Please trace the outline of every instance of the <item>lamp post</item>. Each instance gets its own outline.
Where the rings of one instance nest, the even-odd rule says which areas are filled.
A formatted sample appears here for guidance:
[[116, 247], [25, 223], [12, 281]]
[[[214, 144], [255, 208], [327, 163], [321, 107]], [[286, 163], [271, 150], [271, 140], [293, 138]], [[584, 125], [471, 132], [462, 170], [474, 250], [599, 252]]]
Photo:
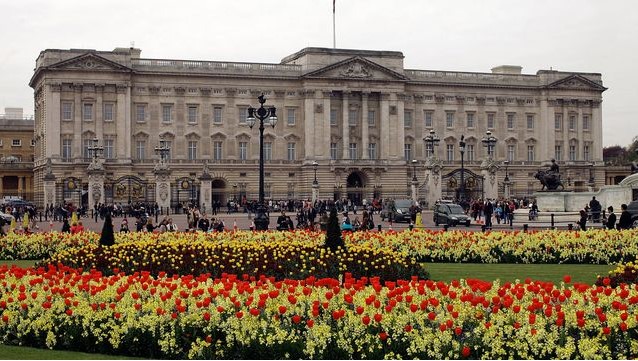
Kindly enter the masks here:
[[505, 176], [503, 181], [504, 189], [504, 197], [507, 199], [511, 198], [510, 197], [510, 189], [511, 183], [509, 178], [508, 169], [509, 162], [510, 161], [506, 160], [502, 163], [505, 165]]
[[497, 141], [497, 138], [493, 136], [491, 131], [487, 130], [486, 135], [482, 140], [482, 143], [487, 147], [487, 151], [488, 159], [493, 159], [494, 155], [494, 146]]
[[412, 175], [411, 188], [412, 198], [415, 203], [418, 202], [417, 188], [418, 184], [418, 180], [416, 174], [416, 169], [417, 161], [418, 160], [414, 159], [411, 161], [412, 167], [413, 168]]
[[464, 170], [464, 156], [465, 148], [466, 144], [464, 140], [464, 135], [462, 135], [459, 143], [459, 147], [461, 155], [461, 169], [460, 178], [459, 197], [459, 201], [460, 203], [464, 203], [465, 199], [465, 191]]
[[438, 136], [436, 135], [434, 130], [433, 129], [429, 131], [429, 135], [425, 136], [424, 140], [426, 144], [426, 156], [429, 158], [435, 158], [434, 147], [439, 145], [440, 140]]
[[269, 219], [266, 213], [266, 206], [264, 203], [264, 150], [263, 143], [264, 123], [271, 125], [274, 128], [277, 122], [276, 109], [274, 106], [267, 108], [263, 107], [266, 99], [262, 93], [258, 98], [260, 104], [260, 108], [256, 109], [249, 106], [248, 110], [247, 122], [251, 130], [256, 123], [256, 120], [259, 119], [259, 129], [260, 135], [259, 139], [260, 143], [259, 150], [260, 150], [259, 169], [259, 199], [254, 220], [256, 230], [268, 230]]
[[92, 145], [86, 148], [89, 152], [89, 154], [92, 158], [92, 162], [97, 165], [99, 156], [102, 155], [103, 151], [104, 151], [104, 147], [98, 145], [99, 139], [98, 141], [97, 137], [92, 140]]
[[168, 147], [167, 143], [164, 139], [160, 138], [159, 145], [159, 146], [154, 148], [156, 155], [157, 153], [160, 157], [160, 165], [165, 165], [167, 161], [168, 155], [170, 151], [170, 147]]
[[314, 172], [314, 179], [312, 183], [312, 201], [313, 205], [317, 200], [318, 198], [318, 194], [319, 184], [317, 178], [317, 174], [318, 162], [314, 161], [313, 161], [312, 165]]

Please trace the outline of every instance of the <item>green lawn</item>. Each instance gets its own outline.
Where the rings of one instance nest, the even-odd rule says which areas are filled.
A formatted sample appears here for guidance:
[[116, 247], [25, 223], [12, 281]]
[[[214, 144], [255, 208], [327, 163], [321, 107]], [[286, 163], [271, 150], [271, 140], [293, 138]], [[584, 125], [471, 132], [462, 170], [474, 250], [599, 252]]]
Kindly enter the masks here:
[[5, 265], [5, 264], [10, 266], [14, 265], [18, 266], [22, 268], [26, 268], [34, 266], [37, 261], [35, 260], [0, 260], [0, 266]]
[[118, 356], [99, 354], [66, 351], [58, 351], [18, 346], [9, 346], [0, 344], [0, 359], [5, 360], [12, 359], [35, 360], [80, 360], [125, 359], [134, 359], [129, 357]]
[[423, 263], [423, 265], [430, 274], [432, 280], [448, 282], [454, 279], [469, 278], [475, 278], [490, 281], [499, 279], [503, 282], [508, 281], [512, 282], [518, 279], [522, 282], [527, 278], [535, 280], [548, 281], [559, 283], [563, 280], [563, 275], [571, 275], [572, 282], [580, 282], [589, 284], [593, 284], [596, 280], [597, 275], [605, 276], [616, 267], [612, 265], [594, 265], [572, 264], [511, 264], [437, 263]]

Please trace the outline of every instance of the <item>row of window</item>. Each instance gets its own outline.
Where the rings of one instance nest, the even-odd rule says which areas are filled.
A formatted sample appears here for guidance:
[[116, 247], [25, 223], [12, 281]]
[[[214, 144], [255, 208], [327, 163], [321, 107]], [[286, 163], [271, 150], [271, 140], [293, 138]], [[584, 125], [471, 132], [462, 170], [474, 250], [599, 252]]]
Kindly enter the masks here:
[[[135, 158], [138, 160], [144, 160], [148, 158], [147, 149], [147, 141], [138, 139], [135, 143]], [[63, 160], [70, 161], [73, 157], [72, 149], [74, 140], [66, 138], [62, 140], [62, 148], [61, 152]], [[103, 145], [104, 151], [103, 155], [105, 159], [114, 159], [115, 155], [114, 150], [114, 139], [105, 139]], [[199, 158], [198, 147], [198, 141], [188, 141], [187, 148], [187, 159], [191, 160], [195, 160]], [[224, 159], [223, 148], [223, 142], [219, 141], [214, 141], [212, 159], [216, 160], [220, 160]], [[238, 144], [238, 160], [248, 160], [248, 142], [241, 140]], [[297, 160], [296, 147], [296, 142], [289, 142], [287, 145], [287, 160], [292, 161]], [[92, 144], [92, 139], [83, 139], [83, 157], [88, 160], [91, 156], [89, 149]], [[264, 142], [264, 160], [272, 160], [272, 142]], [[172, 141], [164, 141], [166, 146], [171, 149]], [[170, 150], [167, 158], [170, 159]]]
[[[12, 139], [11, 144], [12, 147], [21, 147], [22, 145], [22, 140], [20, 139]], [[35, 139], [32, 139], [31, 142], [31, 146], [35, 146]], [[4, 146], [3, 145], [3, 141], [4, 140], [0, 139], [0, 147]]]
[[[471, 144], [466, 144], [464, 154], [464, 159], [471, 162], [477, 160], [475, 145]], [[460, 157], [460, 152], [455, 148], [455, 144], [446, 144], [446, 161], [454, 161], [457, 153], [458, 153]], [[513, 144], [508, 144], [506, 150], [506, 159], [509, 161], [516, 161], [516, 152], [517, 146]], [[536, 161], [536, 146], [528, 143], [526, 160], [531, 162]], [[412, 144], [406, 143], [404, 146], [404, 156], [407, 161], [414, 159], [413, 149]], [[578, 150], [576, 145], [570, 145], [569, 148], [568, 161], [574, 161], [578, 160]], [[589, 144], [584, 144], [582, 152], [584, 161], [591, 161], [591, 148]], [[562, 152], [562, 148], [560, 145], [556, 145], [555, 150], [555, 159], [558, 161], [563, 161]], [[426, 157], [432, 156], [432, 150], [430, 146], [426, 144]], [[494, 152], [493, 148], [488, 150], [487, 155], [492, 157]]]
[[[162, 122], [169, 123], [174, 120], [174, 104], [161, 104], [161, 116]], [[147, 104], [135, 104], [135, 121], [144, 123], [148, 118]], [[187, 105], [187, 123], [196, 124], [199, 118], [199, 105]], [[73, 102], [62, 102], [62, 120], [68, 121], [73, 120]], [[82, 119], [88, 121], [94, 120], [94, 103], [83, 103], [82, 114]], [[103, 121], [114, 121], [114, 103], [103, 103]], [[213, 106], [213, 124], [223, 124], [223, 106]], [[286, 111], [286, 124], [295, 125], [297, 118], [297, 108], [288, 107]], [[434, 110], [423, 110], [424, 124], [426, 128], [433, 128]], [[477, 122], [475, 112], [467, 112], [465, 116], [465, 124], [467, 128], [474, 128]], [[348, 112], [348, 124], [355, 127], [358, 123], [359, 111], [351, 108]], [[454, 128], [456, 113], [452, 111], [445, 111], [446, 128]], [[413, 127], [413, 110], [405, 110], [404, 115], [404, 127], [409, 128]], [[506, 118], [507, 129], [516, 129], [516, 113], [507, 113]], [[569, 114], [567, 129], [571, 131], [577, 130], [577, 114]], [[488, 129], [495, 129], [495, 112], [487, 112], [486, 117], [486, 125]], [[247, 116], [247, 107], [238, 107], [239, 124], [245, 124]], [[376, 110], [370, 109], [367, 115], [368, 126], [376, 126]], [[526, 114], [526, 129], [535, 129], [535, 114]], [[555, 116], [555, 130], [563, 130], [563, 114], [558, 112]], [[584, 114], [582, 118], [582, 130], [591, 130], [591, 116]], [[330, 109], [330, 124], [336, 127], [339, 113], [337, 109]]]

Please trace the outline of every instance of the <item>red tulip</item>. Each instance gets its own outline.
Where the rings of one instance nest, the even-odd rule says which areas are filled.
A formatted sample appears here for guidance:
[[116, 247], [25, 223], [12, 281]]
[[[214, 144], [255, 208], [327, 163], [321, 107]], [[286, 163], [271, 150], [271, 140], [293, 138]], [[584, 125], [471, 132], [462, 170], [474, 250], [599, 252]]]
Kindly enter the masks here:
[[385, 341], [386, 340], [388, 336], [387, 333], [383, 332], [380, 332], [379, 334], [379, 338], [383, 341]]
[[608, 335], [609, 335], [611, 331], [610, 327], [603, 327], [602, 332], [603, 330], [603, 334]]
[[286, 306], [280, 305], [282, 306], [279, 306], [278, 310], [280, 314], [282, 314], [286, 313], [287, 309]]
[[301, 316], [297, 315], [293, 315], [295, 316], [292, 316], [292, 321], [295, 325], [296, 324], [300, 323], [301, 319]]
[[260, 313], [261, 313], [259, 309], [255, 308], [251, 308], [249, 312], [251, 315], [255, 316], [255, 317], [260, 315]]
[[471, 352], [471, 349], [467, 346], [463, 346], [462, 352], [462, 356], [466, 358], [470, 356]]
[[314, 320], [310, 319], [306, 322], [308, 328], [312, 328], [314, 325]]
[[243, 316], [243, 312], [241, 311], [237, 311], [239, 312], [235, 312], [237, 313], [235, 314], [238, 319], [241, 319]]
[[564, 283], [571, 283], [571, 276], [569, 275], [565, 275], [563, 278]]
[[73, 314], [73, 313], [72, 309], [68, 309], [65, 311], [68, 316], [72, 316]]
[[369, 325], [371, 319], [370, 318], [368, 315], [364, 315], [362, 319], [362, 323], [367, 326], [368, 325]]

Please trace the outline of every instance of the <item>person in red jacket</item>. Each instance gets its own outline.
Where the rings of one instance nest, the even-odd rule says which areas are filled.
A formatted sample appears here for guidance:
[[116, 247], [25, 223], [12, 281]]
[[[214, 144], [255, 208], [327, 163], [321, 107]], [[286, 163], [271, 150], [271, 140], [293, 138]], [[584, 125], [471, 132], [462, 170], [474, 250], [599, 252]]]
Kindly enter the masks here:
[[78, 221], [76, 224], [71, 226], [71, 232], [72, 234], [76, 234], [84, 231], [85, 229], [82, 223], [82, 221]]

